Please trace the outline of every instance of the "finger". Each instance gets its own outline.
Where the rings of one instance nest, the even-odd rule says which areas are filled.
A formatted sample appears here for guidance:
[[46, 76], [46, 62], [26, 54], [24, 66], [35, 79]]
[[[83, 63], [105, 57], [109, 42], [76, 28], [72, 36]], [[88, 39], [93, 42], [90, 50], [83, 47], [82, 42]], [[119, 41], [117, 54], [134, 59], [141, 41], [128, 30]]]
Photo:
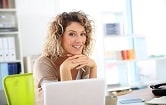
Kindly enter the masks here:
[[70, 57], [74, 55], [71, 54], [67, 54], [66, 56]]
[[77, 65], [84, 65], [89, 63], [87, 61], [83, 61], [71, 60], [71, 63]]
[[86, 66], [84, 65], [79, 65], [75, 68], [78, 69], [80, 69]]
[[87, 59], [87, 56], [80, 54], [78, 55], [74, 55], [68, 59]]
[[76, 56], [69, 56], [68, 59], [71, 60], [79, 58]]

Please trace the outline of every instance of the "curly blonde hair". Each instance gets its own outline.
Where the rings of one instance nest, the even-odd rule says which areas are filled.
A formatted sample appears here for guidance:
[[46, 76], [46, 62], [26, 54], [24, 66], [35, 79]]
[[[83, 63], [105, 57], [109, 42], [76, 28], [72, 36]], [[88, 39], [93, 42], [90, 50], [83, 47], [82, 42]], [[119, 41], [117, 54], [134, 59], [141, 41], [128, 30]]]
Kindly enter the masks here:
[[50, 24], [49, 26], [47, 35], [45, 43], [44, 43], [42, 55], [46, 56], [52, 59], [57, 59], [58, 57], [63, 55], [63, 51], [64, 51], [61, 44], [62, 38], [63, 33], [64, 33], [67, 26], [70, 25], [71, 22], [77, 22], [81, 24], [85, 29], [86, 35], [86, 40], [85, 45], [83, 49], [82, 54], [89, 55], [90, 51], [91, 53], [92, 41], [92, 20], [88, 19], [88, 15], [81, 11], [73, 11], [71, 12], [64, 12], [56, 16]]

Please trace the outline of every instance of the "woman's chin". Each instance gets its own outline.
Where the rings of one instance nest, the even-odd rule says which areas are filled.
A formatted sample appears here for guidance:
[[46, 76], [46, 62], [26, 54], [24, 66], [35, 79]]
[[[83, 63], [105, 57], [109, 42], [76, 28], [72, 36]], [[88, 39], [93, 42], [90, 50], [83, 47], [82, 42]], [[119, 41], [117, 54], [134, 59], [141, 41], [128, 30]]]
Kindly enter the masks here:
[[71, 54], [75, 55], [82, 54], [82, 52], [72, 52]]

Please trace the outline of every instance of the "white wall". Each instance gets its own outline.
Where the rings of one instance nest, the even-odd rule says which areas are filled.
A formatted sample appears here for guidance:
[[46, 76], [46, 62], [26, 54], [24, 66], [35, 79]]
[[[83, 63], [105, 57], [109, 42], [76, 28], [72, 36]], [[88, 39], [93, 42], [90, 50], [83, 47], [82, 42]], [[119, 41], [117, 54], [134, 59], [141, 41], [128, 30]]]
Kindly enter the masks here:
[[134, 29], [134, 33], [139, 34], [141, 34], [146, 37], [147, 47], [147, 53], [149, 56], [154, 55], [165, 55], [166, 53], [166, 47], [164, 46], [166, 43], [165, 38], [166, 30], [165, 32], [166, 22], [166, 0], [133, 0], [133, 17], [134, 25], [133, 23]]
[[43, 45], [43, 41], [47, 30], [47, 26], [48, 22], [49, 21], [51, 17], [55, 16], [55, 0], [49, 0], [49, 2], [46, 0], [17, 0], [16, 4], [18, 13], [18, 16], [19, 28], [21, 36], [22, 46], [22, 50], [23, 56], [27, 56], [31, 55], [40, 54], [42, 45]]

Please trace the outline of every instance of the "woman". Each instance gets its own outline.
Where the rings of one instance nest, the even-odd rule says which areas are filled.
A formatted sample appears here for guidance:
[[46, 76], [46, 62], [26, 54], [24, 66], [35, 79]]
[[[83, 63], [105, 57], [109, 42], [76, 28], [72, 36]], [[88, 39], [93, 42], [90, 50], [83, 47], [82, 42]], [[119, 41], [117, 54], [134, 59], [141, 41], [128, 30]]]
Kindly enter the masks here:
[[51, 22], [48, 32], [42, 55], [36, 61], [34, 65], [33, 75], [34, 77], [35, 83], [36, 101], [36, 105], [43, 105], [43, 94], [42, 85], [44, 82], [59, 81], [75, 80], [79, 79], [96, 78], [97, 76], [97, 67], [95, 62], [91, 59], [88, 56], [90, 52], [92, 43], [92, 27], [91, 23], [92, 21], [88, 19], [87, 15], [81, 11], [75, 11], [71, 12], [64, 12], [61, 14], [57, 15], [55, 19]]

